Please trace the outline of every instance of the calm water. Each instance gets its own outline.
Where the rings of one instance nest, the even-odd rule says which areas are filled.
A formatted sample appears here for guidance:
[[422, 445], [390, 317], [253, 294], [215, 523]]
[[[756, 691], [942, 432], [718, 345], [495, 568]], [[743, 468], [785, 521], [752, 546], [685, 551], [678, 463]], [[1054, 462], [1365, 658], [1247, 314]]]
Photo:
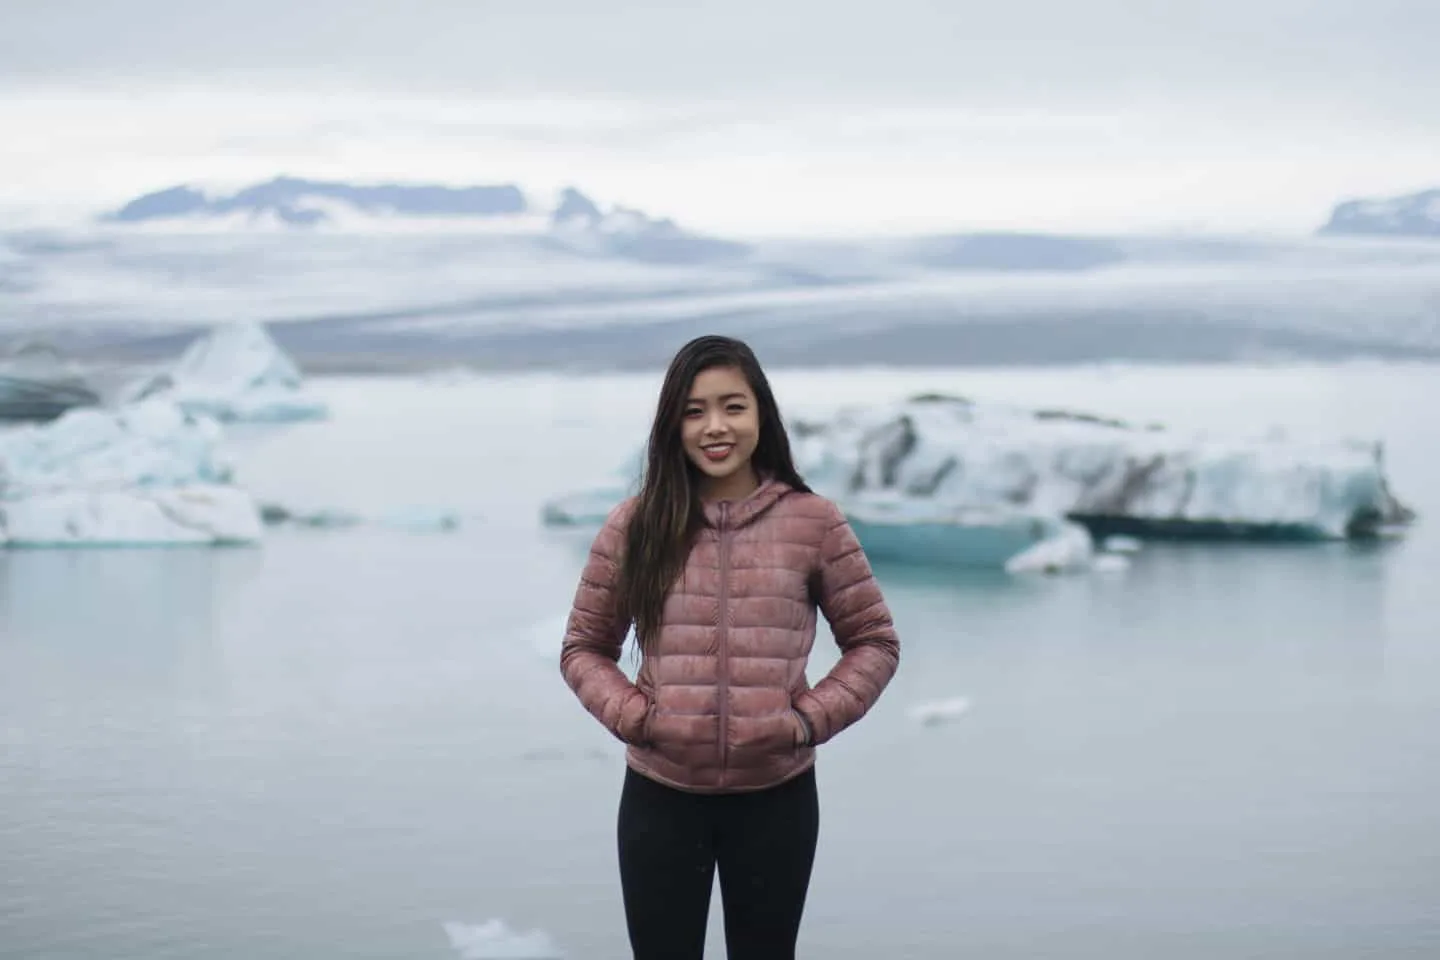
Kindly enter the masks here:
[[[336, 381], [323, 386], [337, 408], [332, 422], [237, 436], [244, 478], [265, 498], [364, 509], [443, 504], [467, 513], [462, 533], [277, 532], [262, 550], [0, 553], [0, 957], [103, 960], [458, 957], [442, 925], [501, 918], [514, 929], [545, 931], [570, 959], [626, 956], [612, 843], [622, 756], [561, 684], [554, 654], [586, 539], [541, 530], [534, 520], [541, 498], [603, 478], [645, 427], [655, 378], [524, 378], [453, 385]], [[1434, 599], [1440, 568], [1440, 370], [1355, 366], [1316, 368], [777, 374], [777, 389], [792, 414], [928, 388], [1217, 428], [1278, 425], [1384, 437], [1397, 490], [1431, 522], [1390, 547], [1146, 548], [1127, 573], [1034, 581], [880, 568], [904, 638], [902, 668], [879, 708], [821, 753], [822, 845], [803, 937], [805, 956], [833, 958], [1392, 958], [1440, 956], [1440, 609]], [[972, 708], [947, 726], [917, 726], [906, 708], [958, 695]]]

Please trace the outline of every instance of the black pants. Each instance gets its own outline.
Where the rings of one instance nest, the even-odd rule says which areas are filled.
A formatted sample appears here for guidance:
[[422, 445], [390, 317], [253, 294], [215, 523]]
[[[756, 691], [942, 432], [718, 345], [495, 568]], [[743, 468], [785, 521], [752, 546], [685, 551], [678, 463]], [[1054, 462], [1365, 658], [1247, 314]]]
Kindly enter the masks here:
[[618, 811], [618, 847], [622, 892], [634, 960], [700, 960], [703, 956], [711, 893], [718, 866], [728, 955], [731, 960], [792, 960], [814, 859], [820, 819], [814, 769], [764, 791], [715, 795], [689, 793], [664, 786], [627, 768]]

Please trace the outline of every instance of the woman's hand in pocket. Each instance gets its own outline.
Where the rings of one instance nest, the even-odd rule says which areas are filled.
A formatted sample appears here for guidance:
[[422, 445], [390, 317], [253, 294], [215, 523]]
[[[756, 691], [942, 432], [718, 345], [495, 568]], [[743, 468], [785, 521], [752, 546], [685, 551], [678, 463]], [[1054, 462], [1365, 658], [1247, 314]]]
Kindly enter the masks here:
[[792, 743], [796, 748], [810, 746], [813, 735], [809, 721], [805, 717], [798, 709], [792, 706], [789, 714], [794, 736]]

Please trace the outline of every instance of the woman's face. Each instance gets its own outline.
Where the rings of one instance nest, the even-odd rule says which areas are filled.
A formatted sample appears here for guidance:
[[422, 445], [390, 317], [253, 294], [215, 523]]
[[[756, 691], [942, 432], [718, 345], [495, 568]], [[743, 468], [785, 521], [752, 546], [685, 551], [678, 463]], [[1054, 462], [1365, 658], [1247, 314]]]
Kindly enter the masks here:
[[753, 489], [757, 480], [751, 461], [758, 442], [760, 424], [755, 396], [739, 368], [719, 367], [703, 371], [695, 377], [683, 413], [681, 431], [685, 454], [706, 479], [703, 493], [710, 498], [741, 498]]

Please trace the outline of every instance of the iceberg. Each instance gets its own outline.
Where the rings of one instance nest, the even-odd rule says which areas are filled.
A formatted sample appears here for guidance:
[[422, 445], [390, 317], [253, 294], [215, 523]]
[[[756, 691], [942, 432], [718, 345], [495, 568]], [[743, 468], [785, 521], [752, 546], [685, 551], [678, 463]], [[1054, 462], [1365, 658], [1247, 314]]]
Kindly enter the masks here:
[[168, 397], [188, 412], [205, 414], [221, 421], [258, 422], [290, 422], [325, 418], [329, 414], [326, 404], [306, 391], [300, 369], [279, 347], [262, 324], [248, 322], [220, 324], [190, 346], [173, 367], [138, 382], [127, 392], [126, 399], [131, 401], [154, 397]]
[[91, 408], [69, 411], [50, 423], [0, 431], [0, 547], [199, 545], [237, 545], [259, 542], [262, 529], [259, 510], [247, 491], [233, 484], [231, 466], [217, 453], [222, 430], [214, 420], [188, 413], [168, 400], [155, 398], [114, 410]]
[[911, 719], [925, 726], [933, 726], [958, 720], [967, 714], [972, 706], [970, 700], [962, 695], [945, 699], [914, 704], [905, 711]]
[[[1214, 437], [1135, 425], [1084, 413], [979, 404], [960, 397], [922, 395], [887, 406], [842, 409], [824, 421], [795, 422], [791, 433], [797, 466], [809, 485], [841, 506], [867, 553], [877, 560], [1002, 570], [1015, 574], [1100, 570], [1120, 573], [1144, 539], [1332, 540], [1383, 536], [1412, 522], [1416, 514], [1391, 494], [1380, 443], [1350, 440], [1298, 441], [1274, 433], [1253, 437]], [[551, 526], [596, 526], [628, 491], [620, 473], [609, 483], [547, 500], [541, 518]]]
[[1252, 437], [1214, 437], [1132, 425], [1088, 414], [979, 404], [960, 397], [922, 395], [890, 406], [843, 410], [826, 422], [797, 424], [797, 458], [807, 479], [845, 506], [881, 497], [905, 503], [912, 516], [933, 510], [936, 523], [973, 514], [1046, 518], [1083, 526], [1092, 538], [1243, 539], [1323, 540], [1374, 536], [1409, 523], [1415, 514], [1392, 495], [1383, 466], [1383, 448], [1378, 443], [1348, 440], [1299, 441], [1274, 433]]

